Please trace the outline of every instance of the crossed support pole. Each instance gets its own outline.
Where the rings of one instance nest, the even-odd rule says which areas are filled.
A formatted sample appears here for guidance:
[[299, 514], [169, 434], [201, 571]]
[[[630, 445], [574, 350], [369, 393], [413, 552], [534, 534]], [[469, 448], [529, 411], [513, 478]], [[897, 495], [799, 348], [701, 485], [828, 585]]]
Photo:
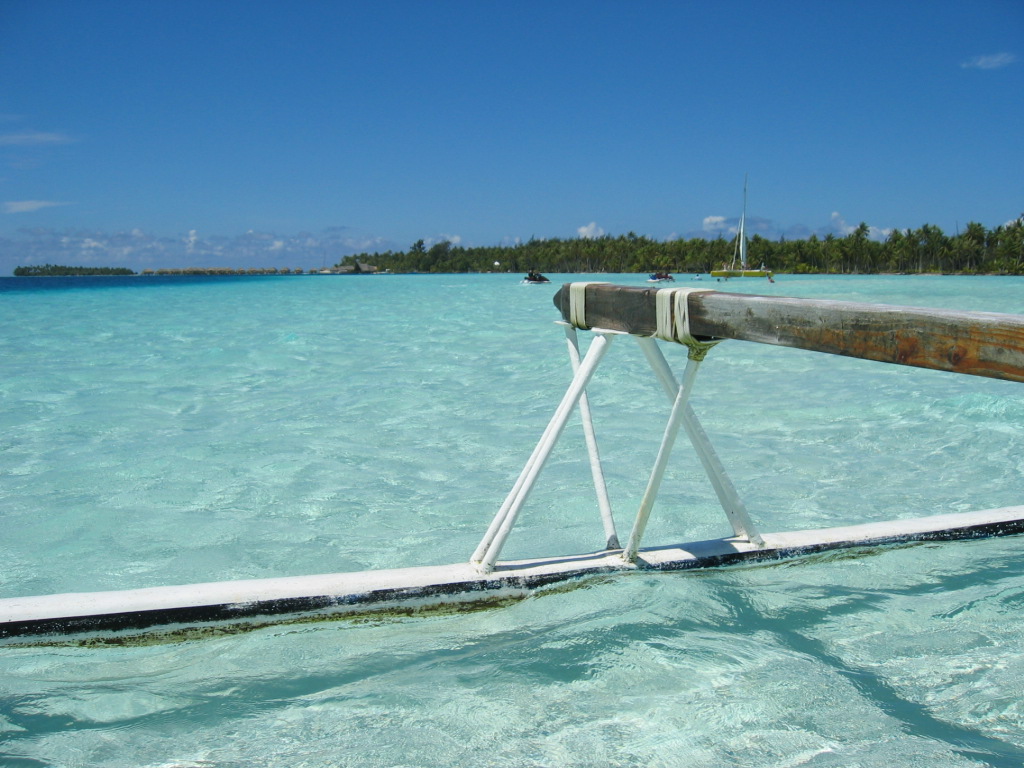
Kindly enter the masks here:
[[[737, 538], [742, 538], [761, 548], [764, 544], [698, 419], [688, 402], [699, 367], [708, 351], [718, 341], [700, 341], [690, 335], [686, 300], [693, 289], [664, 289], [657, 293], [658, 321], [658, 338], [685, 344], [689, 348], [688, 359], [681, 383], [677, 380], [655, 339], [651, 337], [636, 337], [651, 367], [673, 404], [657, 456], [627, 543], [622, 549], [623, 560], [630, 565], [636, 562], [643, 534], [652, 510], [680, 428], [685, 430], [709, 478]], [[517, 518], [574, 409], [579, 405], [586, 443], [605, 536], [605, 549], [620, 549], [593, 426], [586, 388], [619, 331], [591, 328], [594, 337], [585, 356], [581, 360], [576, 328], [586, 328], [584, 299], [586, 282], [571, 285], [571, 323], [563, 323], [574, 376], [546, 429], [506, 499], [470, 559], [482, 573], [491, 572]]]

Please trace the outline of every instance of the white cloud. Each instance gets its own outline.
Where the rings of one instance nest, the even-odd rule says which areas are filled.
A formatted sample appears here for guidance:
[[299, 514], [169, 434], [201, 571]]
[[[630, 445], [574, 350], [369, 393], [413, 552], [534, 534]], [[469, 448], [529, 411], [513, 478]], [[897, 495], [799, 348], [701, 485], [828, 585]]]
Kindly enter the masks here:
[[1000, 53], [987, 55], [980, 55], [961, 63], [961, 68], [992, 69], [996, 69], [1004, 67], [1016, 62], [1018, 57], [1014, 54], [1004, 52]]
[[[803, 224], [784, 226], [771, 219], [747, 215], [745, 222], [745, 230], [748, 237], [758, 236], [773, 241], [783, 238], [787, 240], [806, 239], [812, 235], [823, 237], [828, 235], [844, 237], [856, 231], [858, 227], [849, 225], [841, 213], [835, 210], [831, 215], [828, 224], [813, 228]], [[720, 237], [731, 239], [739, 230], [739, 218], [714, 215], [703, 217], [701, 230], [672, 234], [668, 239], [675, 239], [679, 237], [712, 239]], [[890, 234], [892, 230], [868, 225], [870, 239], [883, 240]]]
[[839, 212], [836, 211], [831, 214], [831, 224], [834, 231], [845, 236], [853, 232], [857, 228], [849, 226]]
[[50, 144], [60, 144], [69, 143], [74, 140], [63, 134], [51, 132], [43, 132], [29, 131], [20, 133], [0, 134], [0, 145], [7, 146], [32, 146]]
[[370, 237], [354, 237], [342, 238], [335, 240], [325, 241], [326, 244], [337, 247], [352, 253], [367, 252], [374, 250], [388, 250], [392, 249], [396, 246], [385, 238], [379, 237]]
[[45, 208], [66, 205], [66, 203], [51, 201], [28, 200], [26, 201], [10, 201], [3, 204], [5, 214], [31, 213]]
[[[858, 229], [858, 227], [850, 226], [839, 212], [833, 212], [831, 216], [831, 230], [835, 233], [844, 236], [850, 235]], [[892, 228], [881, 228], [869, 225], [868, 228], [868, 238], [874, 240], [883, 240], [891, 234]]]
[[592, 221], [587, 225], [579, 227], [577, 230], [579, 237], [587, 239], [597, 239], [605, 234], [604, 230]]
[[726, 218], [722, 216], [715, 215], [705, 217], [703, 220], [702, 228], [704, 232], [720, 232], [726, 229]]

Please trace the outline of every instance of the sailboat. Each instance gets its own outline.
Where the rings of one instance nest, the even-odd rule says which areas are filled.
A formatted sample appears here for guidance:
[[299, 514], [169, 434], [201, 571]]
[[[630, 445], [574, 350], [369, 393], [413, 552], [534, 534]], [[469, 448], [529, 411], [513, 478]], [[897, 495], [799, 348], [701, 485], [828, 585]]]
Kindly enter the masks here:
[[738, 229], [732, 262], [728, 268], [710, 271], [712, 277], [722, 278], [739, 277], [758, 277], [772, 279], [772, 272], [766, 269], [763, 263], [759, 269], [749, 269], [747, 262], [747, 241], [745, 233], [745, 218], [747, 198], [747, 180], [745, 176], [744, 185], [744, 196], [743, 209]]

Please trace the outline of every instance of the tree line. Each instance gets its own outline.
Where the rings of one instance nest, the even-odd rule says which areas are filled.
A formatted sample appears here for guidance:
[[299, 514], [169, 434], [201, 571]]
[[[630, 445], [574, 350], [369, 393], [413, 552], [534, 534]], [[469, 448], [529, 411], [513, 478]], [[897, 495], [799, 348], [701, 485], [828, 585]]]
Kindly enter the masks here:
[[[1024, 274], [1024, 215], [1015, 222], [989, 229], [974, 221], [953, 235], [946, 235], [939, 227], [927, 224], [917, 229], [892, 230], [884, 241], [871, 239], [869, 226], [864, 223], [845, 236], [829, 235], [798, 240], [769, 240], [755, 234], [748, 243], [748, 265], [783, 273], [864, 274], [879, 273]], [[508, 271], [642, 273], [658, 272], [703, 273], [729, 265], [733, 258], [735, 240], [698, 238], [657, 241], [631, 232], [626, 235], [592, 238], [531, 240], [511, 246], [466, 247], [443, 240], [428, 247], [420, 239], [407, 250], [364, 253], [345, 257], [337, 266], [366, 261], [393, 272], [450, 273]]]
[[[186, 268], [146, 269], [140, 273], [144, 276], [214, 276], [265, 275], [301, 275], [305, 271], [300, 268], [233, 268], [213, 267], [207, 268], [190, 267]], [[78, 276], [105, 275], [132, 276], [138, 273], [126, 268], [68, 266], [47, 264], [34, 266], [19, 266], [14, 269], [13, 276]]]
[[16, 267], [13, 272], [14, 276], [83, 276], [106, 275], [132, 275], [137, 274], [129, 268], [117, 267], [99, 267], [69, 266], [45, 264], [46, 265], [33, 265]]
[[[396, 273], [541, 272], [566, 273], [706, 273], [732, 263], [735, 240], [694, 238], [659, 241], [630, 232], [626, 235], [565, 239], [534, 239], [513, 245], [466, 247], [445, 240], [428, 246], [420, 239], [406, 251], [366, 252], [345, 257], [334, 269], [350, 268], [357, 273], [365, 263]], [[845, 236], [829, 235], [798, 240], [770, 240], [754, 234], [747, 248], [748, 264], [781, 273], [866, 274], [877, 273], [1024, 274], [1024, 215], [1013, 222], [990, 229], [971, 221], [963, 230], [947, 236], [939, 227], [927, 224], [917, 229], [892, 230], [884, 240], [871, 239], [869, 226], [863, 223]], [[16, 266], [14, 276], [135, 275], [131, 268], [46, 265]], [[303, 274], [303, 269], [276, 269], [187, 268], [146, 270], [142, 274]]]

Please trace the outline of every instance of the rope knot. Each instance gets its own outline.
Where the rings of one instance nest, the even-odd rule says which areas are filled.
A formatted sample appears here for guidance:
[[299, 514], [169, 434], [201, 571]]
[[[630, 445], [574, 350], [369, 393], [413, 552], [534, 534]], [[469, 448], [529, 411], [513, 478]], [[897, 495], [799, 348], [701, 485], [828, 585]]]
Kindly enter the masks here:
[[656, 297], [657, 329], [655, 335], [662, 340], [683, 344], [688, 347], [688, 358], [701, 363], [710, 349], [723, 340], [699, 340], [691, 334], [689, 325], [688, 298], [691, 293], [700, 292], [714, 292], [714, 289], [692, 288], [666, 288], [657, 290]]

